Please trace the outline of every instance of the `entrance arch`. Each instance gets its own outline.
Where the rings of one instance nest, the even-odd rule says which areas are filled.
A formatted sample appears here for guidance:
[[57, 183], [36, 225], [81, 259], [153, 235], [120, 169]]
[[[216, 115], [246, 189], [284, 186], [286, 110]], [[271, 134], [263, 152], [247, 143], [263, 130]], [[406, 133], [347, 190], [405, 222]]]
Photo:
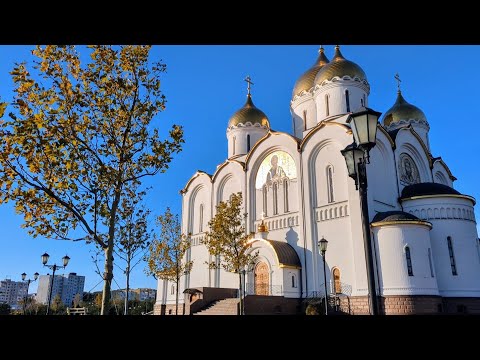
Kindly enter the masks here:
[[255, 279], [254, 283], [255, 287], [255, 295], [269, 295], [269, 288], [270, 278], [269, 269], [268, 265], [264, 262], [259, 262], [256, 266], [254, 275]]

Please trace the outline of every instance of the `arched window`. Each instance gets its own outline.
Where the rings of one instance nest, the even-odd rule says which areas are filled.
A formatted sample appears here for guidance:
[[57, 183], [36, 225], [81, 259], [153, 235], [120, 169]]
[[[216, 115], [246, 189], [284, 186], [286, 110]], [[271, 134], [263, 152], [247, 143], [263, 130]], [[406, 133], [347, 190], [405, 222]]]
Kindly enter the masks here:
[[431, 250], [429, 247], [428, 252], [428, 256], [430, 271], [431, 277], [434, 277], [433, 263], [432, 260]]
[[175, 285], [172, 284], [171, 287], [171, 295], [174, 295], [175, 293]]
[[233, 140], [233, 155], [235, 155], [236, 149], [236, 138], [234, 135]]
[[263, 186], [263, 211], [265, 216], [267, 216], [267, 185]]
[[326, 173], [327, 181], [327, 192], [328, 202], [331, 203], [335, 201], [334, 198], [333, 179], [333, 168], [332, 166], [328, 166], [327, 169], [327, 175]]
[[203, 218], [204, 208], [203, 204], [200, 205], [199, 218], [199, 233], [203, 232]]
[[251, 151], [250, 150], [251, 145], [250, 144], [250, 136], [248, 133], [246, 138], [247, 142], [247, 152]]
[[336, 268], [333, 270], [334, 288], [334, 292], [337, 294], [342, 293], [340, 277], [340, 272], [338, 268]]
[[454, 254], [452, 241], [450, 236], [448, 236], [447, 239], [447, 244], [449, 253], [451, 268], [452, 274], [453, 276], [457, 276], [458, 275], [457, 271], [455, 258]]
[[288, 196], [289, 198], [288, 187], [288, 181], [289, 180], [285, 179], [283, 185], [284, 183], [284, 211], [285, 213], [289, 211], [289, 201]]
[[328, 117], [329, 115], [329, 97], [327, 93], [325, 96], [325, 116]]
[[413, 276], [413, 270], [411, 258], [410, 248], [407, 246], [405, 249], [405, 253], [407, 266], [408, 276]]
[[307, 112], [305, 109], [303, 112], [304, 129], [304, 132], [307, 128]]
[[350, 103], [349, 94], [349, 90], [347, 90], [345, 91], [346, 107], [346, 111], [349, 112], [350, 112]]
[[296, 288], [297, 286], [296, 277], [293, 273], [291, 276], [291, 282], [292, 288]]
[[273, 185], [273, 213], [274, 215], [278, 214], [278, 186], [276, 182]]

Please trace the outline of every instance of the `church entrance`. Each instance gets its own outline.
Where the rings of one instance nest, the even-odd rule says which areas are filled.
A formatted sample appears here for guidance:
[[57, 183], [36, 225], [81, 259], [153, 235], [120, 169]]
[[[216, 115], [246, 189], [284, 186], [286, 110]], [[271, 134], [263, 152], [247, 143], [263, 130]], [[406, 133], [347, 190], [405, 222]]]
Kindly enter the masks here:
[[255, 269], [255, 295], [269, 295], [269, 270], [268, 266], [265, 262], [262, 262], [258, 263]]

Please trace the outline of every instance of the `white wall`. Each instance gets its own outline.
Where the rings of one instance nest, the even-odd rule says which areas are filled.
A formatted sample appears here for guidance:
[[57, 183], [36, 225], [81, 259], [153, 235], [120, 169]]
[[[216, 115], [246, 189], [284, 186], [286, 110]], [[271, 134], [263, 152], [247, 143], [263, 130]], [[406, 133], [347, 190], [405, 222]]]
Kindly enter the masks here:
[[[257, 124], [253, 125], [246, 125], [240, 124], [240, 126], [232, 128], [227, 130], [228, 150], [228, 158], [239, 155], [246, 154], [249, 152], [248, 148], [247, 135], [250, 135], [250, 150], [252, 149], [256, 142], [264, 136], [268, 131], [267, 127], [261, 126]], [[234, 144], [234, 137], [235, 139], [235, 147]]]
[[[438, 283], [440, 295], [448, 297], [480, 297], [480, 263], [475, 216], [471, 200], [455, 197], [439, 197], [403, 201], [403, 206], [406, 211], [431, 222], [433, 226], [431, 233], [432, 252], [438, 277]], [[458, 276], [452, 275], [449, 253], [447, 243], [447, 236], [451, 236]]]
[[[318, 123], [329, 117], [350, 112], [354, 112], [361, 107], [361, 100], [365, 99], [364, 106], [368, 106], [368, 95], [369, 91], [367, 86], [361, 82], [350, 80], [340, 80], [336, 81], [330, 82], [324, 85], [315, 87], [313, 95], [315, 100], [317, 113], [316, 119]], [[349, 92], [349, 97], [350, 109], [348, 112], [345, 94], [347, 89]], [[328, 95], [329, 101], [329, 114], [327, 117], [325, 95]]]
[[[310, 92], [308, 92], [294, 99], [291, 104], [291, 110], [294, 126], [294, 136], [299, 138], [303, 138], [303, 133], [305, 129], [309, 129], [313, 127], [317, 124], [317, 117], [316, 104]], [[304, 112], [306, 112], [306, 117], [307, 121], [305, 126], [304, 117]]]
[[[424, 225], [404, 224], [397, 225], [386, 225], [373, 228], [374, 239], [377, 252], [377, 264], [379, 272], [379, 285], [382, 296], [395, 295], [439, 295], [438, 291], [437, 280], [435, 274], [435, 268], [431, 277], [430, 264], [428, 258], [428, 250], [431, 246], [430, 244], [429, 227]], [[413, 276], [409, 276], [407, 271], [406, 250], [407, 245], [410, 248]]]

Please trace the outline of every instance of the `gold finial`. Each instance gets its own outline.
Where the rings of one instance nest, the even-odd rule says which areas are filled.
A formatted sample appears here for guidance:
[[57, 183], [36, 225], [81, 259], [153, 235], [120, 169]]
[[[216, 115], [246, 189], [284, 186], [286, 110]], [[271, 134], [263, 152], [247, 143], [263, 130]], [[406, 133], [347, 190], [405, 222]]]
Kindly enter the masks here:
[[268, 230], [268, 229], [265, 223], [264, 224], [265, 214], [263, 211], [261, 215], [261, 220], [262, 220], [261, 224], [258, 225], [258, 232], [267, 232]]
[[400, 85], [401, 81], [400, 77], [398, 73], [399, 72], [397, 72], [394, 77], [396, 79], [397, 83], [397, 89], [398, 93], [401, 93]]
[[335, 48], [335, 50], [340, 50], [340, 46], [338, 45], [336, 45]]
[[243, 80], [246, 81], [248, 83], [247, 88], [247, 95], [251, 95], [251, 85], [255, 84], [251, 81], [251, 78], [248, 74], [247, 77]]
[[320, 47], [318, 51], [320, 53], [324, 53], [324, 50], [323, 45], [320, 45]]

